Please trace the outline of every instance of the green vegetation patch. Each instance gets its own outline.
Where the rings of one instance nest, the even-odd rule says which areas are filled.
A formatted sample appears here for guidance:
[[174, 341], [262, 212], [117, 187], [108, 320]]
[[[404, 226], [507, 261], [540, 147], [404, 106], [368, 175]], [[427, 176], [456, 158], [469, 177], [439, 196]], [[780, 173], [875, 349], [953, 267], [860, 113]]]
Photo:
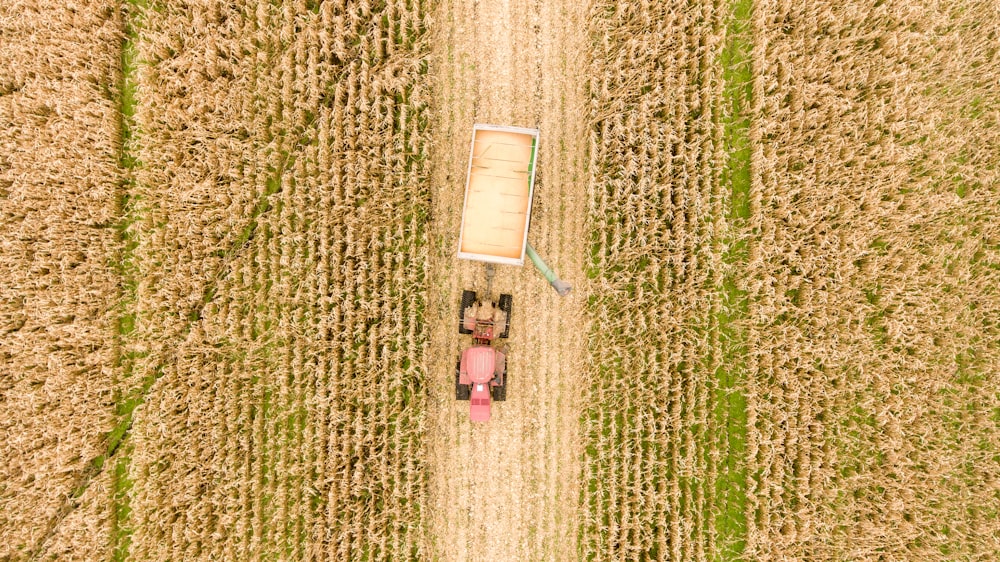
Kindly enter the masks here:
[[121, 293], [119, 297], [117, 371], [122, 378], [115, 384], [115, 415], [117, 423], [107, 437], [107, 452], [95, 461], [95, 465], [102, 465], [108, 458], [114, 463], [111, 475], [112, 513], [110, 541], [113, 561], [127, 560], [132, 533], [130, 521], [131, 510], [129, 496], [133, 483], [128, 474], [132, 446], [126, 440], [134, 409], [139, 402], [134, 393], [126, 390], [134, 385], [132, 379], [135, 356], [129, 351], [129, 338], [136, 326], [136, 290], [139, 277], [135, 254], [138, 242], [129, 227], [139, 219], [134, 195], [136, 191], [134, 170], [141, 166], [135, 148], [138, 132], [134, 117], [136, 108], [137, 74], [139, 62], [137, 43], [141, 26], [140, 15], [146, 0], [128, 0], [122, 5], [124, 29], [120, 56], [121, 80], [119, 89], [120, 133], [119, 165], [123, 171], [123, 179], [118, 197], [120, 257], [116, 264], [120, 278]]
[[732, 232], [722, 243], [728, 249], [722, 256], [729, 272], [722, 285], [722, 306], [715, 319], [722, 350], [721, 364], [716, 371], [717, 383], [713, 397], [714, 409], [713, 415], [716, 426], [726, 430], [718, 432], [719, 450], [726, 452], [715, 483], [715, 528], [721, 560], [740, 559], [745, 547], [747, 530], [746, 505], [747, 472], [745, 466], [747, 430], [746, 398], [742, 391], [746, 352], [745, 335], [737, 323], [747, 315], [747, 296], [735, 280], [748, 258], [747, 243], [740, 235], [745, 229], [750, 213], [751, 153], [749, 135], [752, 82], [750, 19], [752, 8], [751, 0], [731, 0], [726, 26], [726, 42], [720, 60], [724, 80], [723, 103], [724, 144], [727, 154], [727, 165], [722, 174], [724, 188], [729, 188], [731, 204], [728, 213]]

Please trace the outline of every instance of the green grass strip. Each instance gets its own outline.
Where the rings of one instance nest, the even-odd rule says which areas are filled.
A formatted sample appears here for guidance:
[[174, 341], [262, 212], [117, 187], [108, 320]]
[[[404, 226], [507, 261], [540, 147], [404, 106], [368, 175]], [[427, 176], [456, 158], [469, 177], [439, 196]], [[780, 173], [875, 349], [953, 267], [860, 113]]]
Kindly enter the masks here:
[[144, 0], [126, 0], [122, 5], [124, 30], [120, 59], [121, 77], [119, 96], [121, 146], [119, 154], [119, 164], [125, 175], [119, 195], [119, 239], [122, 251], [117, 263], [121, 289], [117, 339], [119, 354], [117, 361], [121, 378], [116, 384], [115, 399], [116, 426], [107, 436], [107, 451], [103, 457], [113, 460], [113, 468], [110, 474], [112, 495], [111, 542], [112, 560], [116, 562], [127, 560], [132, 534], [129, 494], [133, 485], [128, 469], [132, 447], [125, 439], [131, 426], [133, 411], [138, 402], [133, 394], [127, 390], [132, 384], [134, 357], [128, 352], [128, 337], [135, 330], [138, 274], [135, 252], [138, 242], [128, 228], [137, 220], [134, 171], [141, 165], [133, 150], [137, 131], [135, 120], [138, 61], [139, 14], [144, 6]]
[[727, 165], [722, 174], [723, 189], [730, 189], [729, 222], [733, 229], [723, 242], [726, 249], [723, 259], [729, 272], [722, 284], [722, 306], [716, 316], [722, 351], [721, 363], [716, 373], [717, 383], [713, 402], [716, 427], [726, 429], [718, 432], [718, 447], [725, 453], [715, 486], [715, 527], [720, 560], [741, 560], [745, 548], [747, 531], [746, 508], [747, 475], [745, 462], [747, 425], [746, 398], [742, 391], [742, 381], [746, 371], [746, 342], [738, 322], [747, 315], [747, 296], [735, 283], [741, 267], [748, 260], [747, 241], [738, 234], [744, 231], [749, 217], [749, 194], [751, 181], [749, 131], [749, 110], [752, 97], [752, 81], [750, 23], [752, 0], [730, 0], [726, 25], [727, 37], [721, 58], [724, 84], [723, 103], [724, 146], [728, 156]]

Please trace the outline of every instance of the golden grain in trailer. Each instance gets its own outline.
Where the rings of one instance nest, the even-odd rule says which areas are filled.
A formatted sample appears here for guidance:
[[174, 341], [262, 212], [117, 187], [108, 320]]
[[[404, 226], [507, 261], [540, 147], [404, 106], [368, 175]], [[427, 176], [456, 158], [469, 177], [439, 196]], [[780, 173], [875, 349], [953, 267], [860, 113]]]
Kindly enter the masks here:
[[526, 249], [535, 176], [535, 161], [539, 133], [538, 129], [476, 124], [473, 129], [459, 241], [458, 257], [491, 263], [514, 265], [523, 265]]

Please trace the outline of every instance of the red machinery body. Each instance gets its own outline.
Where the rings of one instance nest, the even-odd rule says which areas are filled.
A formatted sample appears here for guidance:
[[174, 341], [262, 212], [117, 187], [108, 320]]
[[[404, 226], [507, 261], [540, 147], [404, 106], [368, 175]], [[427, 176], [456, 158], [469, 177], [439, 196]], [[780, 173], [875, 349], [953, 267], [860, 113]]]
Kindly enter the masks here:
[[508, 378], [506, 367], [506, 351], [492, 346], [494, 339], [507, 337], [512, 299], [510, 295], [501, 295], [499, 304], [477, 301], [473, 291], [464, 291], [460, 313], [459, 333], [473, 335], [473, 345], [463, 351], [457, 363], [455, 376], [456, 400], [470, 400], [470, 420], [480, 422], [488, 421], [491, 416], [491, 401], [505, 401]]
[[503, 352], [487, 345], [477, 345], [467, 349], [463, 352], [460, 364], [460, 384], [470, 386], [470, 420], [475, 421], [489, 421], [491, 413], [491, 401], [493, 388], [498, 386], [503, 374], [502, 369], [498, 372], [497, 367], [505, 362], [505, 356]]

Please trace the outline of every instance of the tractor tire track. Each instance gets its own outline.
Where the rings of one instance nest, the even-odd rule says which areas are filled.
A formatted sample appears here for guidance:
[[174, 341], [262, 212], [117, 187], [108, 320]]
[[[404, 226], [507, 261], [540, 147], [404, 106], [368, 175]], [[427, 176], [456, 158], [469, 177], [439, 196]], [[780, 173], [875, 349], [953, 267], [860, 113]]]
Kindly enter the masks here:
[[[444, 560], [575, 560], [577, 556], [581, 392], [584, 387], [587, 327], [583, 311], [586, 300], [583, 273], [586, 248], [587, 197], [585, 175], [584, 79], [580, 62], [586, 47], [585, 6], [569, 1], [509, 0], [496, 3], [467, 3], [448, 0], [439, 4], [431, 72], [437, 77], [434, 127], [438, 132], [432, 153], [432, 210], [429, 302], [427, 313], [431, 334], [427, 368], [430, 394], [428, 426], [428, 531], [432, 558]], [[462, 289], [487, 290], [483, 264], [455, 258], [471, 130], [474, 122], [538, 127], [541, 131], [532, 219], [528, 240], [576, 291], [561, 299], [530, 264], [520, 268], [499, 265], [492, 286], [493, 297], [512, 292], [514, 299], [509, 347], [509, 385], [507, 402], [493, 405], [493, 418], [486, 424], [470, 423], [467, 402], [455, 402], [452, 375], [457, 354], [470, 341], [457, 335], [458, 305]]]

